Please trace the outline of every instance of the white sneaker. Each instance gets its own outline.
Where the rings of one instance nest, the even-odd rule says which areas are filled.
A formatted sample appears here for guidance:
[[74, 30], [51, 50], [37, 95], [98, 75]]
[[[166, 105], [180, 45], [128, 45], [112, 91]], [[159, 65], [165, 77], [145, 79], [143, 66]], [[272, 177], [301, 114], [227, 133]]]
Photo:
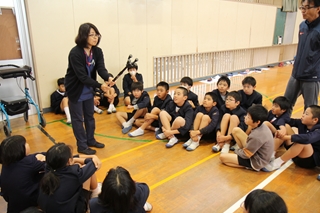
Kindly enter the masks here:
[[103, 114], [101, 113], [104, 111], [99, 108], [95, 106], [94, 107], [94, 111], [99, 114]]
[[178, 143], [178, 139], [174, 136], [173, 136], [166, 145], [167, 148], [171, 148], [172, 147], [177, 143]]
[[137, 129], [128, 134], [130, 137], [134, 137], [143, 135], [144, 134], [144, 130], [140, 128]]
[[224, 145], [221, 150], [221, 153], [229, 153], [230, 148], [230, 144], [224, 144]]
[[162, 140], [166, 138], [167, 137], [163, 134], [165, 133], [161, 133], [157, 135], [156, 134], [156, 138]]
[[150, 203], [146, 202], [144, 206], [144, 210], [147, 212], [152, 210], [152, 205]]
[[71, 120], [67, 120], [66, 122], [67, 124], [71, 124]]
[[221, 148], [219, 144], [218, 143], [212, 147], [212, 150], [215, 152], [219, 152]]
[[112, 113], [116, 113], [117, 111], [114, 105], [112, 108]]
[[231, 152], [232, 151], [235, 151], [236, 149], [240, 149], [239, 148], [238, 144], [236, 144], [230, 147]]
[[193, 151], [199, 146], [199, 142], [193, 142], [185, 149], [188, 151]]
[[183, 144], [183, 147], [186, 148], [191, 145], [192, 141], [193, 142], [191, 138]]
[[107, 114], [111, 114], [112, 112], [113, 111], [109, 108], [108, 107]]

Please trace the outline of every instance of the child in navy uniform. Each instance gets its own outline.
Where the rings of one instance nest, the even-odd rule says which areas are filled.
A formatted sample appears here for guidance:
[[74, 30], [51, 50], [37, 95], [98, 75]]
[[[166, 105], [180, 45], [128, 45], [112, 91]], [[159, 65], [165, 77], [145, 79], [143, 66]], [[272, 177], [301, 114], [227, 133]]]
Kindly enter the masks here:
[[246, 110], [251, 106], [254, 104], [262, 104], [262, 95], [259, 93], [255, 91], [256, 86], [256, 82], [255, 78], [251, 76], [246, 76], [242, 81], [243, 89], [241, 90], [239, 90], [240, 96], [241, 94], [242, 99], [240, 103], [241, 107]]
[[320, 165], [320, 106], [312, 105], [307, 108], [303, 114], [301, 119], [291, 119], [289, 125], [292, 127], [298, 127], [298, 134], [294, 134], [294, 132], [289, 126], [287, 129], [287, 134], [279, 138], [285, 141], [285, 146], [287, 150], [283, 155], [270, 162], [264, 169], [264, 171], [272, 171], [280, 168], [283, 163], [291, 159], [298, 166], [304, 168], [313, 168]]
[[268, 116], [267, 121], [264, 122], [269, 128], [274, 136], [274, 146], [275, 150], [274, 148], [273, 158], [275, 155], [275, 153], [282, 144], [284, 142], [279, 137], [286, 135], [286, 124], [290, 122], [290, 116], [289, 111], [291, 108], [291, 104], [289, 100], [285, 97], [283, 96], [279, 96], [273, 100], [273, 103], [272, 108], [269, 112]]
[[217, 95], [211, 92], [207, 92], [205, 95], [204, 100], [202, 105], [198, 106], [194, 114], [194, 117], [193, 128], [190, 132], [190, 139], [182, 145], [187, 149], [185, 150], [191, 151], [195, 150], [199, 145], [201, 138], [205, 135], [210, 137], [208, 138], [214, 138], [216, 137], [215, 132], [216, 128], [219, 118], [219, 110], [216, 106], [216, 100], [218, 99]]
[[[114, 108], [118, 105], [119, 101], [119, 98], [120, 92], [115, 83], [105, 94], [104, 92], [104, 97], [100, 101], [100, 105], [104, 106], [108, 108], [107, 113], [108, 114], [114, 113], [116, 112], [116, 108]], [[113, 78], [113, 76], [110, 72], [109, 75], [109, 76]]]
[[[63, 143], [57, 143], [48, 150], [46, 154], [46, 172], [40, 183], [40, 189], [38, 201], [39, 205], [44, 212], [49, 213], [55, 213], [59, 212], [68, 213], [83, 213], [87, 212], [88, 201], [89, 201], [91, 194], [90, 190], [97, 188], [97, 180], [95, 174], [96, 170], [101, 167], [101, 161], [94, 155], [86, 155], [84, 159], [82, 155], [80, 158], [73, 158], [71, 147]], [[79, 164], [85, 164], [84, 166], [80, 166]]]
[[232, 135], [238, 145], [239, 149], [235, 149], [235, 154], [231, 153], [225, 153], [221, 152], [220, 157], [221, 162], [227, 165], [232, 167], [249, 168], [258, 171], [268, 164], [271, 158], [273, 152], [274, 146], [273, 138], [271, 133], [267, 126], [263, 123], [267, 119], [268, 111], [261, 105], [259, 104], [251, 106], [247, 111], [247, 115], [245, 117], [245, 121], [246, 125], [250, 126], [252, 130], [248, 136], [240, 127], [235, 127], [232, 131]]
[[1, 192], [3, 197], [8, 203], [7, 208], [7, 212], [18, 213], [30, 207], [34, 207], [38, 206], [37, 202], [39, 189], [39, 183], [44, 174], [45, 164], [45, 156], [42, 154], [30, 154], [30, 148], [24, 137], [20, 135], [14, 135], [3, 140], [0, 146], [0, 163], [2, 164], [1, 175]]
[[55, 92], [53, 92], [50, 97], [51, 107], [51, 108], [55, 114], [59, 114], [64, 113], [66, 114], [67, 119], [66, 123], [71, 124], [71, 118], [68, 103], [68, 99], [65, 95], [65, 88], [64, 84], [65, 78], [60, 78], [57, 80], [58, 88]]
[[160, 112], [159, 127], [162, 132], [155, 137], [158, 139], [164, 139], [168, 137], [169, 141], [166, 145], [167, 149], [173, 147], [178, 141], [175, 135], [181, 134], [182, 136], [187, 134], [191, 127], [193, 120], [193, 114], [194, 112], [190, 104], [187, 100], [188, 96], [188, 90], [184, 87], [178, 87], [175, 91], [173, 101], [168, 104], [165, 109]]
[[139, 73], [137, 73], [138, 67], [139, 66], [135, 63], [133, 64], [129, 64], [128, 68], [127, 66], [128, 72], [123, 78], [123, 85], [124, 95], [124, 103], [126, 106], [130, 104], [130, 95], [132, 95], [132, 93], [131, 86], [133, 82], [141, 82], [143, 85], [143, 76]]
[[219, 122], [217, 128], [217, 144], [212, 147], [212, 150], [216, 152], [220, 151], [222, 145], [224, 149], [220, 152], [224, 153], [228, 153], [230, 149], [230, 143], [233, 138], [232, 137], [232, 132], [233, 128], [238, 127], [245, 131], [247, 130], [247, 126], [244, 121], [244, 117], [246, 114], [246, 110], [243, 109], [240, 105], [241, 97], [240, 93], [236, 91], [232, 91], [227, 94], [225, 105], [223, 105], [220, 109], [219, 116], [220, 114]]
[[194, 110], [198, 105], [199, 107], [198, 95], [194, 93], [190, 90], [193, 85], [193, 80], [189, 77], [183, 77], [180, 81], [180, 85], [184, 87], [188, 90], [188, 99], [187, 99]]
[[147, 112], [151, 110], [151, 104], [149, 94], [145, 91], [143, 89], [143, 83], [141, 82], [133, 82], [131, 86], [132, 90], [132, 94], [130, 96], [131, 103], [126, 108], [130, 110], [134, 109], [131, 113], [123, 112], [117, 112], [116, 115], [117, 119], [118, 119], [122, 126], [122, 133], [125, 134], [129, 132], [132, 128], [132, 126], [137, 118], [143, 118]]
[[158, 96], [155, 96], [151, 112], [146, 114], [143, 119], [137, 119], [135, 123], [135, 124], [140, 127], [136, 130], [128, 134], [131, 137], [139, 136], [144, 134], [144, 130], [147, 129], [155, 131], [155, 128], [159, 129], [159, 124], [158, 119], [160, 111], [164, 109], [168, 103], [172, 101], [172, 100], [171, 96], [167, 93], [169, 93], [169, 84], [166, 82], [164, 82], [163, 81], [158, 83], [156, 87], [157, 95]]
[[226, 97], [228, 93], [228, 91], [227, 91], [230, 87], [231, 81], [230, 83], [230, 79], [227, 76], [223, 75], [218, 79], [217, 84], [217, 89], [213, 90], [212, 92], [217, 95], [217, 104], [216, 106], [219, 110], [221, 107], [221, 106], [225, 104]]

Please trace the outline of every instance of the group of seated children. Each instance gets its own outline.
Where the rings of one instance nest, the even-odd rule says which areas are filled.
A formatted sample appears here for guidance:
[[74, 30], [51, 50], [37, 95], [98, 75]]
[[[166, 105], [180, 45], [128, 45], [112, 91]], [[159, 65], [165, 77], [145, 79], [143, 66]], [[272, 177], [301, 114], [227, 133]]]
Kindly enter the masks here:
[[149, 211], [153, 208], [147, 201], [149, 194], [149, 187], [144, 183], [135, 182], [131, 177], [128, 171], [121, 167], [109, 170], [102, 184], [101, 189], [98, 185], [95, 173], [101, 166], [101, 162], [96, 155], [79, 155], [73, 156], [71, 147], [63, 143], [58, 143], [54, 145], [45, 153], [30, 154], [30, 148], [24, 137], [20, 135], [14, 135], [3, 140], [0, 146], [0, 163], [2, 164], [1, 175], [1, 193], [3, 197], [7, 202], [7, 212], [18, 213], [30, 212], [34, 213], [38, 212], [55, 213], [59, 212], [70, 213], [83, 213], [87, 212], [89, 206], [91, 213], [109, 212], [142, 212]]

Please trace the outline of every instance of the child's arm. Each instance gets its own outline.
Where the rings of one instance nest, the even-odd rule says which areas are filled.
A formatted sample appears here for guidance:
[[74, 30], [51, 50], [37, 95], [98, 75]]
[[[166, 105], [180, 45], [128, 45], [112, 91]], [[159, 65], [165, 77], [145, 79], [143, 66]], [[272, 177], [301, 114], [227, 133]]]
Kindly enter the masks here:
[[303, 144], [310, 144], [315, 143], [320, 141], [320, 128], [313, 131], [307, 132], [309, 133], [302, 134], [286, 135], [282, 138], [280, 139], [287, 140], [291, 140], [293, 142]]
[[150, 99], [149, 95], [145, 95], [141, 101], [141, 102], [138, 103], [133, 106], [136, 110], [148, 107], [148, 106], [150, 103]]
[[185, 121], [185, 125], [179, 128], [178, 129], [178, 133], [174, 133], [177, 134], [181, 133], [179, 134], [183, 135], [186, 134], [191, 128], [191, 127], [193, 123], [193, 113], [194, 113], [193, 109], [189, 106], [185, 111], [184, 116]]
[[129, 88], [129, 82], [130, 78], [129, 80], [128, 77], [129, 79], [128, 74], [126, 74], [123, 79], [123, 87], [124, 93], [125, 95], [129, 94], [130, 96], [131, 92], [131, 88]]
[[259, 139], [250, 137], [250, 135], [249, 134], [246, 145], [243, 149], [236, 149], [235, 152], [238, 155], [242, 158], [244, 159], [248, 159], [252, 157], [262, 145], [262, 144]]
[[255, 91], [256, 93], [256, 97], [253, 103], [256, 104], [262, 104], [262, 99], [263, 99], [261, 94], [260, 93]]

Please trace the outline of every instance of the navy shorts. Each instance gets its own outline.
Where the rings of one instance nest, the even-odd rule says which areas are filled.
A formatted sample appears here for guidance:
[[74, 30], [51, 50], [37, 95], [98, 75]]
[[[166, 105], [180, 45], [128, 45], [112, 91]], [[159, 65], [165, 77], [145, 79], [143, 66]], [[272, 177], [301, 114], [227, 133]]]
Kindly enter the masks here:
[[316, 167], [316, 163], [315, 163], [313, 155], [309, 156], [311, 157], [305, 158], [295, 157], [292, 159], [295, 164], [300, 167], [310, 169]]
[[238, 162], [240, 166], [242, 166], [253, 169], [251, 165], [251, 163], [250, 159], [245, 159], [241, 158], [238, 154], [237, 156], [238, 158]]

